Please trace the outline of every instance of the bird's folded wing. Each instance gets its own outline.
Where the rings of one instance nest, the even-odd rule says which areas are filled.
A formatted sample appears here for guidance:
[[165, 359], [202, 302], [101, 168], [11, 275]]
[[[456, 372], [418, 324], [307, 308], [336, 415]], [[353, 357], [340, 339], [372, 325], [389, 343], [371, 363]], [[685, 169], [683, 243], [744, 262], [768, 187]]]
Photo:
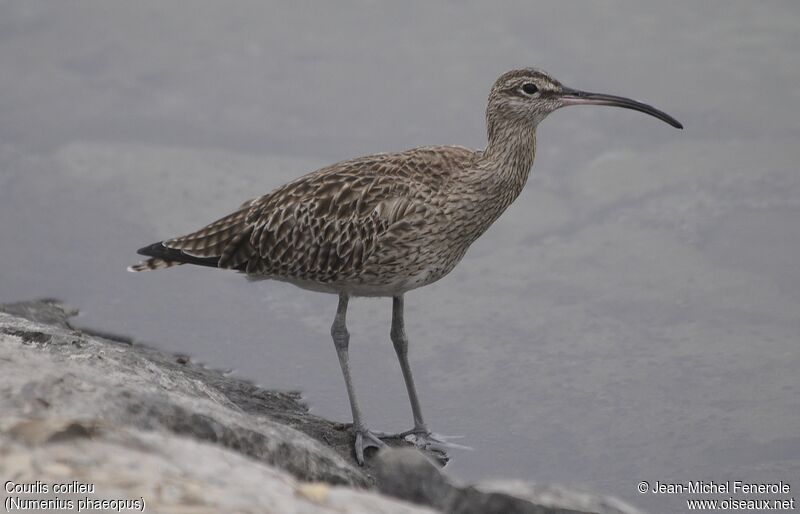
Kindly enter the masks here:
[[[164, 246], [196, 258], [219, 258], [218, 267], [242, 270], [251, 274], [300, 278], [325, 281], [341, 278], [343, 274], [356, 273], [382, 245], [391, 244], [404, 234], [414, 234], [414, 228], [432, 217], [437, 206], [429, 200], [440, 192], [450, 179], [447, 160], [437, 169], [430, 166], [430, 156], [422, 155], [418, 148], [415, 153], [381, 154], [343, 162], [304, 176], [268, 194], [245, 203], [235, 212], [193, 233], [164, 241]], [[451, 159], [461, 160], [474, 158], [471, 151], [457, 147], [441, 147], [452, 153]], [[425, 151], [436, 152], [443, 150], [433, 148]]]

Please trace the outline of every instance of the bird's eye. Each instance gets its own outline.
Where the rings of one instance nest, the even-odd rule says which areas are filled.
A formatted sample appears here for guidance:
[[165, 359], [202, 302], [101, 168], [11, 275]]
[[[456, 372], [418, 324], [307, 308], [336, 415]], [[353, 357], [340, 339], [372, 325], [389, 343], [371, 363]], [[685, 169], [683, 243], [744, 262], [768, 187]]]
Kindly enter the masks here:
[[539, 90], [537, 86], [535, 84], [531, 83], [524, 83], [522, 87], [523, 92], [529, 95], [531, 95], [535, 93]]

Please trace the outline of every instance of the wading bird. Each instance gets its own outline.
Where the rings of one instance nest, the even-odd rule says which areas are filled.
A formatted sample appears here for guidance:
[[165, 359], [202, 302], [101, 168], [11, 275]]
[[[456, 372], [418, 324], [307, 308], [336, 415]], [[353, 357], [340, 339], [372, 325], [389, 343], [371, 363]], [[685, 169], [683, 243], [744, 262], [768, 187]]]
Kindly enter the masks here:
[[306, 289], [336, 294], [339, 299], [331, 333], [343, 374], [352, 411], [356, 461], [363, 465], [365, 447], [381, 447], [387, 435], [370, 431], [363, 422], [351, 376], [348, 356], [349, 334], [346, 325], [348, 299], [352, 296], [393, 297], [393, 310], [390, 334], [399, 362], [413, 412], [413, 429], [393, 436], [412, 435], [419, 446], [440, 444], [424, 421], [407, 356], [408, 342], [404, 327], [404, 293], [443, 278], [458, 264], [468, 249], [522, 192], [534, 160], [537, 125], [551, 112], [569, 105], [608, 105], [641, 111], [680, 129], [682, 125], [672, 117], [648, 105], [622, 97], [570, 89], [540, 69], [528, 68], [506, 72], [492, 85], [486, 112], [488, 144], [481, 152], [458, 146], [427, 146], [396, 153], [382, 153], [340, 162], [307, 174], [263, 196], [245, 202], [236, 211], [192, 233], [146, 246], [137, 252], [150, 258], [128, 269], [132, 271], [158, 270], [186, 263], [235, 270], [253, 277], [285, 281]]

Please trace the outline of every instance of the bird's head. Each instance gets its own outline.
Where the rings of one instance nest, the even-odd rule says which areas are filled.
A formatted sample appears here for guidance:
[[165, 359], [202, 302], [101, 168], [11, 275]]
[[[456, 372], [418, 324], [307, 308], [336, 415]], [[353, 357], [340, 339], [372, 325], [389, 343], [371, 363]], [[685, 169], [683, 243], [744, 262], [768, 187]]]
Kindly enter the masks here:
[[491, 132], [498, 122], [530, 125], [534, 127], [553, 111], [562, 107], [572, 105], [607, 105], [636, 110], [653, 116], [677, 128], [683, 128], [680, 122], [667, 114], [651, 106], [628, 98], [605, 94], [592, 93], [568, 88], [545, 72], [534, 68], [525, 68], [506, 72], [496, 81], [491, 90], [487, 110], [487, 121]]

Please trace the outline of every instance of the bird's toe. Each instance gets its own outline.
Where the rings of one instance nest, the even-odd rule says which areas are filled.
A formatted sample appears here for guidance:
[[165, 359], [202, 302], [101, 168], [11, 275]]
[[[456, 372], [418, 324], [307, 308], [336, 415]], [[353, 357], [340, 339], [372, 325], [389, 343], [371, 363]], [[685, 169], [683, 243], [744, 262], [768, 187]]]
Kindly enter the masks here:
[[373, 448], [379, 450], [387, 446], [380, 438], [368, 429], [357, 429], [355, 432], [355, 440], [354, 447], [356, 459], [359, 465], [363, 466], [365, 461], [364, 458], [364, 449]]

